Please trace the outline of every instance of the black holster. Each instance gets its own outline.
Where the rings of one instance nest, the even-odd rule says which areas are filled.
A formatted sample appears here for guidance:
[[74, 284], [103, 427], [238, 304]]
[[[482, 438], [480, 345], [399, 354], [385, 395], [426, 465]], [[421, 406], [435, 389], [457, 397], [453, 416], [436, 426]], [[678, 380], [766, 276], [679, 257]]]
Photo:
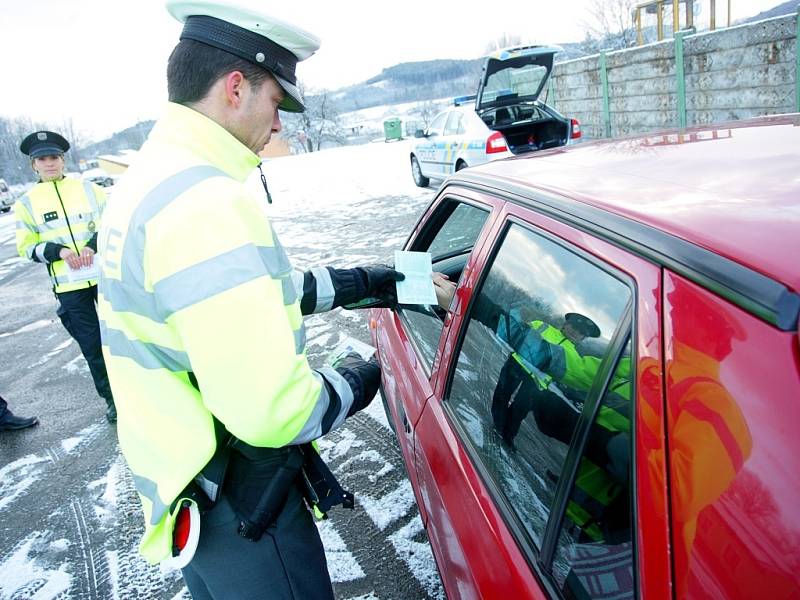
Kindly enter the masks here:
[[267, 448], [253, 447], [238, 440], [234, 443], [232, 456], [225, 487], [225, 493], [239, 519], [238, 534], [252, 541], [258, 541], [266, 530], [274, 523], [284, 506], [292, 486], [296, 485], [305, 456], [297, 447]]
[[303, 484], [299, 489], [310, 506], [318, 508], [323, 515], [335, 505], [340, 504], [347, 508], [354, 508], [354, 498], [352, 494], [343, 490], [311, 444], [278, 448], [257, 448], [236, 440], [232, 446], [232, 454], [225, 486], [225, 493], [239, 519], [238, 534], [252, 541], [258, 541], [267, 529], [272, 526], [282, 511], [293, 486]]

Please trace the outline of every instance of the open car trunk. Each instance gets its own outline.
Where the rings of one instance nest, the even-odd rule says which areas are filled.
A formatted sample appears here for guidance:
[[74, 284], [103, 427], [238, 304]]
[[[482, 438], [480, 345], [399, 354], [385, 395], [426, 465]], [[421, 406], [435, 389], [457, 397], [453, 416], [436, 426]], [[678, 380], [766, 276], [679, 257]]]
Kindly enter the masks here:
[[524, 105], [514, 105], [490, 109], [482, 113], [481, 117], [490, 128], [503, 134], [509, 149], [514, 154], [522, 154], [528, 152], [566, 145], [570, 133], [569, 128], [569, 122], [565, 119], [560, 119], [550, 114], [535, 103]]
[[554, 116], [538, 99], [552, 72], [554, 56], [560, 48], [551, 46], [524, 46], [498, 51], [488, 56], [484, 65], [476, 100], [476, 111], [490, 128], [503, 134], [509, 149], [514, 155], [565, 145], [570, 135], [570, 124], [568, 120]]

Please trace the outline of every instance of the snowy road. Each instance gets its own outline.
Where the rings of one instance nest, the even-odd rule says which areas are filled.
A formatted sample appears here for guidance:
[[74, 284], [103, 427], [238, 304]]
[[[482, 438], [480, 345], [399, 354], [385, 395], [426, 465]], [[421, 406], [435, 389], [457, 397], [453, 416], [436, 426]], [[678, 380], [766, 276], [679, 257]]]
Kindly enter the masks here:
[[[16, 414], [38, 414], [42, 424], [33, 430], [0, 433], [0, 600], [130, 598], [139, 600], [189, 598], [178, 573], [147, 566], [135, 551], [142, 528], [132, 479], [120, 454], [114, 429], [104, 422], [102, 400], [96, 396], [83, 357], [55, 316], [56, 305], [43, 267], [17, 259], [14, 244], [14, 214], [0, 216], [0, 391]], [[387, 260], [407, 236], [433, 192], [414, 187], [408, 170], [406, 142], [337, 149], [271, 161], [264, 166], [275, 204], [266, 210], [297, 268], [319, 265], [349, 266]], [[322, 441], [323, 454], [343, 484], [357, 495], [355, 511], [335, 510], [331, 519], [320, 525], [337, 598], [371, 600], [444, 597], [396, 441], [385, 419], [379, 398], [369, 408]], [[309, 361], [319, 367], [325, 354], [346, 334], [369, 342], [364, 313], [341, 311], [307, 318]], [[253, 190], [261, 194], [259, 179], [252, 179]]]

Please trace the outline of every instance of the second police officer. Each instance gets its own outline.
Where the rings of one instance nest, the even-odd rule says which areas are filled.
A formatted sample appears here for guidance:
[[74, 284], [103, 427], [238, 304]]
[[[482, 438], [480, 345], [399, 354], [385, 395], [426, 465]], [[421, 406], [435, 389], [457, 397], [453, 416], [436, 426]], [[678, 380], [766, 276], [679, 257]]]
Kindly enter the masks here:
[[97, 248], [97, 234], [106, 199], [105, 191], [93, 183], [66, 177], [64, 155], [70, 148], [69, 142], [60, 134], [49, 131], [37, 131], [27, 136], [20, 145], [21, 152], [30, 157], [32, 166], [40, 181], [15, 203], [17, 250], [22, 257], [45, 264], [59, 305], [57, 313], [63, 325], [78, 344], [87, 362], [98, 394], [105, 399], [107, 405], [106, 416], [109, 422], [116, 422], [116, 410], [102, 353], [100, 332], [96, 308], [97, 296], [97, 277], [91, 269]]

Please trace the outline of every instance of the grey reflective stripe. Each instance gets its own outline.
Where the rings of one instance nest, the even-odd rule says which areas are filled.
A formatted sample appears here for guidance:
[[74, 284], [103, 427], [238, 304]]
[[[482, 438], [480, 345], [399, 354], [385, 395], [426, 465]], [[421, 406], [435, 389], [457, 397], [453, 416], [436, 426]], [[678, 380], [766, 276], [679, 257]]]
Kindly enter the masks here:
[[58, 235], [50, 238], [46, 236], [52, 232], [46, 231], [40, 231], [40, 237], [47, 237], [44, 241], [49, 242], [59, 243], [66, 246], [71, 246], [73, 239], [77, 242], [83, 241], [87, 241], [94, 236], [94, 232], [86, 230], [82, 231], [73, 231], [72, 236], [69, 235], [69, 229], [65, 235]]
[[133, 473], [134, 482], [138, 492], [152, 503], [153, 507], [150, 522], [151, 525], [157, 525], [167, 513], [168, 509], [168, 505], [163, 502], [158, 494], [157, 485], [151, 480]]
[[48, 262], [44, 255], [44, 251], [46, 246], [46, 242], [37, 244], [34, 248], [34, 251], [37, 257], [39, 258], [41, 262], [46, 263]]
[[305, 350], [306, 342], [306, 333], [305, 328], [303, 323], [301, 323], [300, 328], [294, 331], [295, 344], [295, 348], [296, 354], [301, 354]]
[[550, 343], [551, 356], [547, 370], [549, 374], [558, 380], [562, 379], [566, 373], [566, 355], [565, 348], [557, 344]]
[[22, 230], [29, 231], [34, 233], [38, 232], [37, 228], [33, 225], [22, 221], [17, 218], [16, 226], [16, 230]]
[[19, 203], [25, 208], [31, 217], [33, 217], [32, 203], [29, 196], [26, 194], [16, 201]]
[[61, 228], [67, 228], [68, 224], [67, 220], [63, 218], [59, 218], [57, 219], [51, 220], [44, 223], [38, 225], [38, 230], [41, 232], [48, 230], [53, 230]]
[[293, 283], [295, 289], [296, 297], [302, 299], [303, 295], [304, 283], [304, 272], [296, 269], [293, 269], [291, 273], [291, 279]]
[[335, 418], [330, 430], [334, 429], [342, 424], [353, 403], [353, 395], [352, 390], [346, 380], [332, 368], [324, 368], [313, 372], [314, 377], [320, 381], [320, 393], [310, 416], [301, 430], [289, 445], [306, 443], [319, 438], [326, 432], [322, 432], [322, 421], [330, 405], [331, 399], [328, 393], [326, 385], [322, 379], [326, 380], [334, 391], [339, 396], [340, 406], [339, 413]]
[[110, 353], [114, 356], [129, 358], [145, 369], [164, 369], [174, 372], [192, 371], [188, 355], [184, 352], [168, 348], [157, 344], [128, 339], [123, 332], [115, 329], [107, 328], [105, 321], [100, 321], [102, 344], [108, 346]]
[[272, 235], [273, 245], [276, 253], [280, 271], [276, 276], [280, 276], [289, 275], [292, 270], [292, 267], [287, 255], [274, 229], [270, 222], [270, 227]]
[[313, 267], [311, 271], [315, 279], [316, 284], [317, 300], [314, 313], [325, 312], [331, 310], [334, 300], [335, 292], [330, 273], [327, 268], [321, 267]]
[[330, 367], [325, 367], [317, 370], [325, 379], [339, 396], [341, 404], [340, 416], [334, 422], [330, 430], [334, 429], [343, 423], [354, 401], [354, 397], [352, 389], [346, 379], [337, 371]]
[[121, 279], [100, 278], [102, 293], [116, 312], [132, 312], [159, 322], [163, 321], [156, 304], [154, 295], [144, 290], [144, 278], [143, 257], [137, 253], [137, 249], [144, 249], [145, 234], [144, 225], [180, 195], [195, 185], [211, 177], [228, 177], [222, 170], [206, 165], [201, 165], [189, 168], [173, 175], [160, 183], [143, 198], [130, 220], [122, 254]]
[[147, 292], [141, 285], [134, 282], [127, 284], [120, 280], [105, 277], [101, 272], [99, 288], [102, 295], [111, 305], [114, 312], [129, 312], [146, 317], [157, 322], [163, 322], [157, 307], [154, 294]]
[[93, 213], [97, 216], [99, 216], [100, 212], [94, 188], [91, 182], [87, 181], [82, 181], [86, 196], [88, 200]]
[[284, 305], [289, 306], [294, 304], [297, 300], [297, 296], [294, 282], [292, 276], [288, 276], [281, 279], [283, 294], [283, 299]]
[[257, 246], [258, 251], [269, 274], [274, 278], [280, 278], [290, 276], [292, 268], [287, 256], [281, 247]]
[[245, 245], [191, 266], [159, 281], [153, 285], [157, 305], [164, 320], [180, 310], [260, 277], [265, 276], [278, 268], [274, 249], [249, 245]]
[[96, 232], [87, 230], [80, 232], [73, 232], [73, 236], [76, 242], [83, 241], [88, 241], [94, 236]]

